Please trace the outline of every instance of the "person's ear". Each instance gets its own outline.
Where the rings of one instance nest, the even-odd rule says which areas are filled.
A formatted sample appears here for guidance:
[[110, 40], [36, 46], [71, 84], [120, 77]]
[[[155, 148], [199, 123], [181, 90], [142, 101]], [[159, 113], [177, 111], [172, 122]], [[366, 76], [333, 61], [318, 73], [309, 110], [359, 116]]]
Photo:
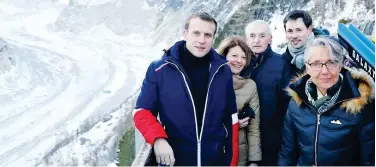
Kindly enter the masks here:
[[184, 29], [182, 38], [185, 40], [186, 40], [187, 35], [187, 31], [185, 30]]
[[305, 63], [304, 67], [305, 66], [304, 74], [305, 73], [309, 75], [311, 75], [309, 69], [308, 71], [309, 65]]
[[270, 34], [269, 44], [272, 44], [272, 37], [274, 37]]
[[308, 27], [308, 31], [311, 32], [313, 31], [313, 26], [311, 25]]

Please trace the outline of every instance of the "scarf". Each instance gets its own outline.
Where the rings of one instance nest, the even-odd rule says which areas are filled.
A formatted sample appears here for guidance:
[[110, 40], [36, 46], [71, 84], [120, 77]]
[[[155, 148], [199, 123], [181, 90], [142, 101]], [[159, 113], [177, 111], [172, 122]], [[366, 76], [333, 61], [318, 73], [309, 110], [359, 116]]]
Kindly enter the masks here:
[[307, 96], [310, 103], [317, 109], [318, 113], [322, 113], [326, 111], [331, 107], [333, 106], [337, 99], [339, 95], [341, 88], [343, 78], [343, 74], [339, 74], [340, 78], [335, 85], [328, 89], [327, 91], [327, 95], [320, 98], [319, 97], [318, 99], [317, 92], [318, 91], [316, 85], [313, 83], [311, 78], [308, 79], [305, 86], [305, 92]]
[[238, 75], [233, 75], [233, 86], [234, 90], [236, 90], [241, 88], [245, 85], [246, 81], [247, 80], [242, 77]]
[[290, 44], [292, 43], [288, 43], [288, 49], [293, 58], [291, 61], [291, 64], [294, 64], [298, 69], [303, 70], [304, 68], [304, 52], [306, 48], [306, 44], [310, 42], [314, 39], [314, 35], [315, 34], [311, 33], [308, 38], [306, 42], [303, 43], [303, 45], [297, 48], [295, 48]]

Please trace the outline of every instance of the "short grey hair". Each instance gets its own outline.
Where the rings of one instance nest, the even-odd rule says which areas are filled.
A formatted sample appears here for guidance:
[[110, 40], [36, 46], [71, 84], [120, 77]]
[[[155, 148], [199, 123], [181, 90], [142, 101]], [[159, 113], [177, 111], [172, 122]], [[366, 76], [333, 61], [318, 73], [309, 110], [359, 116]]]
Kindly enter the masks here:
[[248, 35], [252, 32], [250, 32], [253, 26], [254, 28], [254, 26], [259, 24], [263, 25], [266, 25], [268, 27], [266, 32], [268, 35], [272, 35], [272, 32], [270, 26], [266, 21], [262, 20], [256, 20], [251, 22], [246, 26], [245, 30], [245, 34], [248, 38]]
[[310, 57], [309, 56], [308, 50], [313, 47], [324, 47], [328, 48], [329, 52], [329, 55], [332, 60], [337, 60], [341, 66], [343, 65], [343, 61], [345, 57], [345, 53], [344, 49], [339, 43], [339, 42], [334, 39], [330, 39], [334, 37], [320, 36], [319, 36], [312, 41], [308, 43], [307, 42], [306, 51], [304, 57], [304, 61], [307, 63]]

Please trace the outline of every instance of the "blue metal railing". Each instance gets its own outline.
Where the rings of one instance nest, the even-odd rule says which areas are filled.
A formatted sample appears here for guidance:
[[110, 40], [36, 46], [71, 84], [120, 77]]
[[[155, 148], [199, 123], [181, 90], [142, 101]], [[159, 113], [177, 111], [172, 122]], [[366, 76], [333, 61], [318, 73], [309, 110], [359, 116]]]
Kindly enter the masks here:
[[358, 66], [364, 70], [375, 80], [375, 45], [362, 33], [353, 25], [350, 25], [350, 28], [347, 28], [344, 24], [340, 23], [338, 26], [338, 34], [339, 40], [342, 46], [344, 46], [349, 53], [350, 57], [353, 61], [357, 63]]
[[352, 24], [349, 25], [349, 30], [355, 34], [365, 45], [371, 49], [371, 52], [372, 50], [375, 55], [375, 44], [367, 37], [357, 28]]

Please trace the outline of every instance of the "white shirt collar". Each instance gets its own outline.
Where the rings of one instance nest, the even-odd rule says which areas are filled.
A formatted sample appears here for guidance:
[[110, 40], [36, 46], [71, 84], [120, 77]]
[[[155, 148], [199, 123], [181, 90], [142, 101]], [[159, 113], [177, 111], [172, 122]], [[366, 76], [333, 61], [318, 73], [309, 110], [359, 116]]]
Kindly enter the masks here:
[[319, 90], [320, 89], [316, 88], [317, 90], [317, 99], [320, 99], [322, 97], [327, 96], [327, 94], [323, 95], [322, 94]]

